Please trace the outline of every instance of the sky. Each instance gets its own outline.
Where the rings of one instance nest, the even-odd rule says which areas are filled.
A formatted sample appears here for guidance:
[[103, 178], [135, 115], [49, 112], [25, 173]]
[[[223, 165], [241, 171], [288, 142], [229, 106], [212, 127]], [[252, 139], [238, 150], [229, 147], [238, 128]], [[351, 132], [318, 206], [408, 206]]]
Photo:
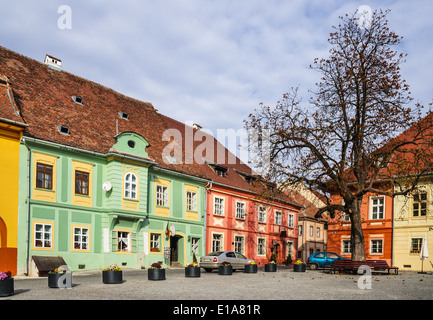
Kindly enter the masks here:
[[[308, 101], [309, 93], [319, 79], [318, 73], [308, 68], [315, 58], [327, 58], [330, 47], [327, 41], [333, 25], [337, 25], [339, 16], [356, 12], [362, 4], [374, 9], [392, 9], [388, 17], [391, 29], [404, 38], [398, 49], [408, 54], [407, 61], [401, 68], [402, 77], [410, 84], [414, 102], [428, 104], [433, 99], [433, 37], [433, 0], [396, 1], [278, 0], [128, 0], [119, 1], [105, 0], [61, 0], [0, 0], [0, 45], [14, 51], [42, 62], [46, 53], [61, 59], [63, 70], [111, 88], [123, 94], [152, 104], [161, 113], [182, 122], [197, 123], [217, 136], [217, 130], [243, 130], [243, 121], [262, 103], [273, 107], [291, 87], [298, 87], [303, 101]], [[68, 6], [69, 11], [63, 11], [64, 6]]]

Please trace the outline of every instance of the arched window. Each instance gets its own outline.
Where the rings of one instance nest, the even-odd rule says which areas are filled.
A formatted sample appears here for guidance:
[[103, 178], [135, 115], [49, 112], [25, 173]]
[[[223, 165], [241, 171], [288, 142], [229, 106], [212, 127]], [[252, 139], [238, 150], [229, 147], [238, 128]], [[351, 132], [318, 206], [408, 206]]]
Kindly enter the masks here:
[[124, 178], [124, 198], [133, 199], [137, 199], [137, 178], [135, 174], [133, 173], [127, 173]]

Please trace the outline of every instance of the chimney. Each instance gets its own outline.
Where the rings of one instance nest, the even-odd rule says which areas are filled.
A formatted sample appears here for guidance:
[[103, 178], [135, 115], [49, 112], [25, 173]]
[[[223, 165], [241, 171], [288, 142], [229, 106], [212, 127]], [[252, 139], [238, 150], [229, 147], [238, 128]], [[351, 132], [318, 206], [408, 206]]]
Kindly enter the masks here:
[[61, 68], [61, 60], [50, 55], [46, 54], [45, 60], [44, 63], [50, 67], [56, 69], [56, 70], [60, 70]]

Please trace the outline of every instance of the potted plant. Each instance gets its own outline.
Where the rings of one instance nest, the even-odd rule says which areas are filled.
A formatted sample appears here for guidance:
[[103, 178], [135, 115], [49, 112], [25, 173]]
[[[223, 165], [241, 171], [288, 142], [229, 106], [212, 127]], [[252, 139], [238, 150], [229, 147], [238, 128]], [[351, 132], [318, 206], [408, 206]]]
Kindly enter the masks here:
[[2, 297], [9, 296], [14, 294], [14, 280], [12, 276], [10, 271], [8, 271], [4, 273], [0, 271], [0, 297]]
[[148, 272], [148, 280], [165, 280], [165, 270], [166, 269], [162, 268], [161, 264], [157, 263], [153, 263], [149, 269]]
[[48, 284], [49, 288], [71, 288], [72, 286], [72, 273], [69, 267], [65, 266], [66, 268], [63, 267], [63, 266], [59, 266], [61, 267], [55, 269], [54, 271], [50, 271], [48, 274]]
[[232, 275], [232, 266], [229, 262], [225, 261], [220, 264], [222, 265], [219, 265], [218, 270], [219, 275]]
[[247, 273], [257, 273], [257, 264], [253, 261], [248, 261], [245, 266], [245, 268], [244, 272]]
[[185, 267], [185, 277], [200, 277], [201, 273], [200, 272], [200, 267], [199, 267], [197, 262], [194, 262]]
[[266, 265], [265, 263], [265, 272], [276, 272], [277, 270], [277, 265], [275, 261], [274, 260], [270, 260]]
[[122, 283], [123, 281], [123, 276], [122, 269], [115, 264], [111, 264], [106, 268], [102, 270], [103, 282], [103, 283], [108, 284], [115, 284]]
[[294, 270], [292, 271], [297, 272], [305, 272], [306, 270], [306, 264], [305, 264], [300, 260], [299, 259], [295, 262], [294, 266]]

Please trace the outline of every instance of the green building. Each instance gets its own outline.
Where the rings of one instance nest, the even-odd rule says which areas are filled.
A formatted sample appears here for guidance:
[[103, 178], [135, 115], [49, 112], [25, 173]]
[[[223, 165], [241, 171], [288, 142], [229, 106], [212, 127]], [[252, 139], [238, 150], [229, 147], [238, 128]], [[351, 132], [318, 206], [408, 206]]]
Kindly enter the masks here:
[[209, 180], [194, 171], [193, 167], [170, 163], [171, 157], [163, 151], [166, 143], [162, 137], [167, 127], [152, 105], [123, 95], [103, 86], [0, 47], [0, 68], [7, 76], [11, 84], [10, 91], [27, 127], [20, 143], [17, 274], [35, 274], [42, 271], [38, 262], [61, 257], [72, 270], [100, 269], [114, 263], [124, 268], [147, 268], [154, 262], [160, 262], [165, 266], [185, 265], [204, 254], [206, 225], [206, 190]]

